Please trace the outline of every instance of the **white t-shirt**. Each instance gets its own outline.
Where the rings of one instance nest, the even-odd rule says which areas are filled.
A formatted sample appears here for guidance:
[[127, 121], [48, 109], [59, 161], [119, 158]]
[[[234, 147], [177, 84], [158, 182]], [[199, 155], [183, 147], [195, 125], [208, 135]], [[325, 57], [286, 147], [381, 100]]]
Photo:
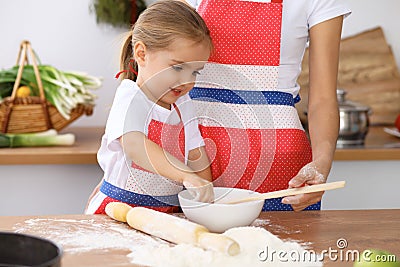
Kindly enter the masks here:
[[[280, 65], [278, 69], [278, 90], [293, 94], [293, 97], [297, 95], [300, 89], [297, 83], [297, 79], [301, 72], [301, 65], [304, 53], [309, 37], [309, 29], [317, 24], [341, 15], [349, 15], [351, 11], [344, 0], [283, 0], [282, 28], [281, 33], [281, 42]], [[202, 0], [187, 0], [193, 7], [197, 8], [200, 4]], [[255, 2], [272, 2], [269, 0], [247, 0]]]
[[[118, 139], [124, 134], [133, 131], [138, 131], [147, 135], [148, 126], [152, 119], [165, 123], [172, 124], [178, 124], [182, 121], [173, 107], [169, 110], [162, 107], [149, 100], [133, 80], [126, 79], [122, 81], [116, 92], [106, 125], [106, 129], [101, 142], [101, 146], [98, 152], [97, 157], [100, 166], [104, 172], [104, 179], [110, 183], [121, 188], [125, 188], [128, 178], [130, 174], [129, 169], [131, 165], [130, 160], [126, 159], [123, 149]], [[190, 98], [187, 94], [178, 99], [176, 103], [181, 114], [185, 135], [185, 164], [189, 151], [204, 145], [204, 142], [199, 132], [197, 119], [196, 119]]]

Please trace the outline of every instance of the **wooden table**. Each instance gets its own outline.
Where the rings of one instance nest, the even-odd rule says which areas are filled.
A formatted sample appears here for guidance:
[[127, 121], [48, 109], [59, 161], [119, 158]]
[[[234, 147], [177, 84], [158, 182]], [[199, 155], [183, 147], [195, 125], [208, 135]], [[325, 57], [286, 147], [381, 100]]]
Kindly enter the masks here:
[[[361, 253], [364, 249], [375, 248], [387, 250], [400, 257], [400, 210], [357, 210], [355, 211], [311, 211], [295, 213], [296, 212], [272, 212], [262, 213], [258, 219], [266, 223], [257, 226], [263, 227], [274, 234], [285, 240], [289, 239], [307, 243], [308, 248], [320, 253], [324, 250], [335, 249], [339, 251], [337, 244], [338, 239], [345, 239], [348, 245], [347, 247], [342, 249], [343, 253], [352, 250], [357, 250]], [[64, 253], [62, 260], [62, 267], [95, 266], [131, 266], [127, 257], [129, 251], [119, 250], [111, 250], [105, 251], [97, 250], [93, 251], [83, 252], [79, 254]], [[87, 220], [91, 219], [98, 223], [112, 220], [106, 216], [98, 215], [58, 215], [60, 216], [20, 217], [0, 217], [0, 231], [14, 231], [16, 224], [25, 222], [25, 220], [35, 218], [42, 218], [83, 220]], [[324, 266], [352, 266], [353, 262], [337, 261], [330, 261], [328, 254], [325, 258]], [[29, 233], [45, 237], [44, 233], [33, 230]]]

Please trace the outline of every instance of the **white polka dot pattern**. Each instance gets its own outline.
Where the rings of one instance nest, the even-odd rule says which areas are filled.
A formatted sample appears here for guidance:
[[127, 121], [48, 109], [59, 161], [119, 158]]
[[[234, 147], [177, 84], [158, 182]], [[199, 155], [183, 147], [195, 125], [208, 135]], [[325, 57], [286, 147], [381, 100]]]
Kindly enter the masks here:
[[199, 120], [199, 124], [204, 126], [233, 128], [250, 129], [303, 129], [296, 110], [295, 107], [283, 105], [253, 105], [233, 104], [218, 102], [206, 102], [193, 100], [195, 105]]
[[157, 174], [134, 168], [130, 168], [131, 174], [127, 181], [125, 188], [125, 190], [141, 194], [155, 196], [173, 195], [178, 193], [183, 190], [183, 185], [164, 177]]
[[208, 62], [205, 66], [200, 75], [197, 76], [196, 87], [201, 87], [225, 89], [238, 90], [271, 91], [276, 89], [278, 84], [278, 67], [274, 66], [239, 65], [219, 64]]

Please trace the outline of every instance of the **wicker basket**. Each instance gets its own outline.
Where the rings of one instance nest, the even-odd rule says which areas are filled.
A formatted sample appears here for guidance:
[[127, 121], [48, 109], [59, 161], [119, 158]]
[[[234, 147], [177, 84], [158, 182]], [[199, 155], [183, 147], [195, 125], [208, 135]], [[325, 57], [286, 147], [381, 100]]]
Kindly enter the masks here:
[[[49, 129], [54, 129], [58, 131], [64, 128], [69, 124], [84, 114], [91, 115], [93, 111], [93, 105], [79, 105], [74, 109], [72, 111], [68, 120], [63, 117], [53, 105], [46, 100], [35, 56], [29, 41], [23, 41], [21, 44], [17, 62], [19, 66], [18, 72], [11, 96], [3, 99], [0, 105], [0, 132], [7, 133], [25, 133], [45, 131]], [[28, 63], [28, 51], [32, 60], [32, 64], [35, 74], [39, 90], [39, 96], [31, 96], [23, 98], [16, 97], [16, 93], [21, 81], [24, 65]]]

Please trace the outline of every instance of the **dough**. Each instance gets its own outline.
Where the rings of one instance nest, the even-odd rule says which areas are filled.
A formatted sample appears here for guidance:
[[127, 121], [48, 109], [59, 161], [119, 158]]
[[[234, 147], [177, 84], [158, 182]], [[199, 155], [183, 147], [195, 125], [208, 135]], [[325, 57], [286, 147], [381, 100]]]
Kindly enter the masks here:
[[235, 256], [231, 256], [221, 253], [211, 251], [207, 251], [192, 245], [183, 244], [172, 246], [164, 244], [157, 247], [143, 245], [145, 246], [136, 247], [129, 256], [132, 263], [149, 266], [176, 267], [204, 267], [209, 266], [228, 267], [261, 267], [272, 266], [276, 267], [283, 266], [323, 266], [318, 256], [307, 251], [296, 242], [285, 242], [263, 228], [257, 227], [239, 227], [230, 229], [223, 234], [226, 235], [238, 242], [241, 248], [241, 253]]

